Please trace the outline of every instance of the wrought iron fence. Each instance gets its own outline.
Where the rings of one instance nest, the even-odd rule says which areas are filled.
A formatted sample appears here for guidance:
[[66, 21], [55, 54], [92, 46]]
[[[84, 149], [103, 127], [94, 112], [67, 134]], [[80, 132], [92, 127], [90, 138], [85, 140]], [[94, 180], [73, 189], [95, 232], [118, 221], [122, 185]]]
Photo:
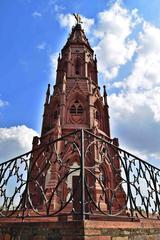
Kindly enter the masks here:
[[77, 130], [77, 131], [48, 143], [42, 142], [34, 148], [34, 150], [4, 163], [0, 164], [0, 218], [13, 217], [19, 218], [40, 217], [61, 217], [63, 216], [74, 219], [80, 219], [101, 217], [106, 218], [114, 217], [147, 218], [155, 218], [159, 219], [160, 213], [160, 170], [146, 162], [123, 150], [111, 142], [107, 141], [104, 137], [97, 136], [86, 130]]

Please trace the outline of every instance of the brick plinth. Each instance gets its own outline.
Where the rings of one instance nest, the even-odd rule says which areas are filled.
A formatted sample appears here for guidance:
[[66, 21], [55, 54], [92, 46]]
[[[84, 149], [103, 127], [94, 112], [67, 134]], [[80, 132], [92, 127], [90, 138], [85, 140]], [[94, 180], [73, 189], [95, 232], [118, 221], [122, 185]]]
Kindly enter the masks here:
[[46, 221], [40, 222], [35, 219], [25, 220], [25, 222], [15, 222], [13, 218], [13, 221], [11, 222], [4, 221], [0, 223], [0, 240], [11, 240], [10, 236], [15, 237], [14, 240], [29, 240], [27, 239], [36, 240], [160, 240], [160, 221], [156, 220], [141, 220], [140, 222], [106, 221], [93, 221], [89, 220], [83, 221], [57, 222]]

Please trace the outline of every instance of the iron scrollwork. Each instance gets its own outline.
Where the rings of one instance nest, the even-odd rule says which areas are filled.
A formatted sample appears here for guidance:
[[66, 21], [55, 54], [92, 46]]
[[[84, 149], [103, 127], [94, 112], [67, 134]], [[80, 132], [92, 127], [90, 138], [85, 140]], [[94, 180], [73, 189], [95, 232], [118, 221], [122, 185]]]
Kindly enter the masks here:
[[66, 216], [72, 219], [104, 217], [109, 218], [125, 217], [136, 218], [155, 218], [159, 219], [160, 213], [160, 170], [148, 163], [121, 149], [112, 142], [101, 136], [95, 135], [89, 131], [85, 130], [77, 130], [77, 131], [50, 142], [41, 144], [31, 151], [14, 159], [0, 164], [0, 218], [11, 217], [17, 218], [42, 217], [61, 217]]

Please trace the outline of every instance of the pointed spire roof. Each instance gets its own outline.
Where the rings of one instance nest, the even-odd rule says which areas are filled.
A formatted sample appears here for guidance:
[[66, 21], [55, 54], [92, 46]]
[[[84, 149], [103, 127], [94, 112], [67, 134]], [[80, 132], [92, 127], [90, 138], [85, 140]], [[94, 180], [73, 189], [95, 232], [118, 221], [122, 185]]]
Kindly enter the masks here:
[[92, 53], [93, 51], [85, 34], [83, 29], [82, 28], [80, 23], [77, 23], [74, 27], [73, 25], [72, 31], [69, 36], [69, 38], [68, 38], [66, 43], [62, 51], [66, 49], [70, 44], [78, 44], [82, 45], [83, 44], [87, 46], [91, 51]]
[[107, 100], [107, 96], [106, 87], [105, 85], [103, 86], [104, 90], [104, 95], [103, 93], [104, 101], [105, 105], [108, 106]]
[[46, 94], [46, 99], [45, 104], [48, 104], [49, 103], [50, 93], [50, 84], [48, 84], [48, 86]]

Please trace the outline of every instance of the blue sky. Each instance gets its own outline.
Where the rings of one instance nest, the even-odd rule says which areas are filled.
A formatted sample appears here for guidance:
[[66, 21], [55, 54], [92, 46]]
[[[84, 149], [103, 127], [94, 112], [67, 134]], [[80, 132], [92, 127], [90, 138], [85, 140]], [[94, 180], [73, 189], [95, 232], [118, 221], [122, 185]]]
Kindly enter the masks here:
[[0, 63], [0, 160], [2, 161], [13, 156], [31, 149], [32, 136], [40, 132], [45, 94], [46, 89], [49, 82], [53, 85], [56, 65], [56, 59], [68, 36], [71, 27], [74, 23], [74, 18], [70, 15], [75, 12], [81, 13], [84, 22], [83, 26], [92, 46], [97, 54], [99, 69], [99, 85], [107, 84], [110, 106], [111, 124], [113, 136], [119, 137], [121, 145], [127, 149], [139, 155], [149, 161], [158, 164], [156, 159], [160, 159], [159, 137], [160, 135], [160, 109], [159, 105], [160, 93], [160, 77], [159, 79], [160, 59], [157, 54], [160, 50], [159, 36], [160, 38], [160, 11], [159, 0], [150, 1], [146, 0], [133, 1], [133, 0], [116, 1], [96, 0], [89, 1], [57, 0], [0, 0], [0, 52], [1, 54]]

